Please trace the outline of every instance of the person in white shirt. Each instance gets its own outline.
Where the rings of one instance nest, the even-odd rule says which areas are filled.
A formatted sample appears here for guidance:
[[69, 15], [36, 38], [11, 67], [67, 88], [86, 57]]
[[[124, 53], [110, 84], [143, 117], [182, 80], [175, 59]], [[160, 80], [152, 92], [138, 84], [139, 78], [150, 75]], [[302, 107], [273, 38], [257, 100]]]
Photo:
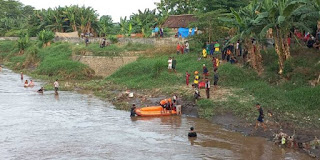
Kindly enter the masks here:
[[186, 41], [185, 46], [185, 53], [188, 53], [189, 51], [189, 46], [190, 48], [188, 41]]
[[172, 59], [173, 58], [169, 57], [168, 64], [168, 70], [171, 71], [172, 69]]
[[240, 56], [240, 41], [238, 40], [236, 44], [236, 55], [239, 56]]
[[55, 83], [54, 81], [55, 94], [58, 94], [58, 90], [59, 86], [58, 79], [56, 79]]

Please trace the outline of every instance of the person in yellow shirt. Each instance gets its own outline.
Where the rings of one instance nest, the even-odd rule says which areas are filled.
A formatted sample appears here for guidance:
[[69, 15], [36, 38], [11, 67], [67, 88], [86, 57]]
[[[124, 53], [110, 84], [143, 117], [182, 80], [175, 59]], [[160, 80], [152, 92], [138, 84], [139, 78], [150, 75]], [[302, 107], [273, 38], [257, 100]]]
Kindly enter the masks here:
[[216, 67], [218, 68], [220, 64], [220, 62], [218, 58], [215, 59], [216, 63]]
[[202, 54], [203, 58], [206, 58], [207, 56], [207, 52], [205, 48], [203, 48]]
[[214, 45], [215, 51], [215, 53], [219, 53], [220, 51], [220, 45], [217, 41]]

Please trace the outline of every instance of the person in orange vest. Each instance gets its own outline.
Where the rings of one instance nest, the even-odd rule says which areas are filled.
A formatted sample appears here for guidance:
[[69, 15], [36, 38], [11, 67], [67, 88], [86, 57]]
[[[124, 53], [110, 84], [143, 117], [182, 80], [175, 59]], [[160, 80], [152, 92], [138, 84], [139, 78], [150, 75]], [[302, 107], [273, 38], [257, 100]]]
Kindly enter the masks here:
[[168, 105], [168, 100], [166, 99], [164, 99], [160, 101], [160, 104], [163, 108], [163, 113], [166, 113], [167, 103]]

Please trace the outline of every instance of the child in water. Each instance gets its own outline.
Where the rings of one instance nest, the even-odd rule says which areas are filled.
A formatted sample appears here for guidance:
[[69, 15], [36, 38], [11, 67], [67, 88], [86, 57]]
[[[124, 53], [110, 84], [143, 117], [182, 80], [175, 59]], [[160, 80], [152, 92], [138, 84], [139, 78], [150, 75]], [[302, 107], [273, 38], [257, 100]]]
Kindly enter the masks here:
[[30, 82], [28, 86], [31, 87], [33, 87], [35, 84], [34, 85], [33, 80], [30, 80]]
[[44, 87], [41, 87], [37, 92], [39, 93], [43, 93], [44, 91]]
[[28, 80], [25, 80], [24, 87], [28, 87], [29, 85]]

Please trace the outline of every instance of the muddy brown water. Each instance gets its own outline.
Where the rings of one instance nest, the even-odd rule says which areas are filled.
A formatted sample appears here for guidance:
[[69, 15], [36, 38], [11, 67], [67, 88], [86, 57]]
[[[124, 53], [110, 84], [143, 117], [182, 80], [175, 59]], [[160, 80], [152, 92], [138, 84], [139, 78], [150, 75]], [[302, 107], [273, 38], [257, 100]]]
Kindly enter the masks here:
[[[39, 94], [35, 91], [40, 88], [41, 82], [36, 82], [35, 88], [24, 88], [19, 75], [7, 69], [3, 69], [0, 73], [0, 159], [11, 159], [15, 160], [26, 159], [136, 159], [175, 159], [179, 160], [194, 159], [250, 159], [254, 160], [263, 159], [272, 159], [276, 160], [283, 159], [289, 160], [294, 159], [311, 159], [306, 155], [293, 150], [285, 150], [276, 146], [262, 138], [250, 137], [245, 137], [238, 133], [228, 131], [203, 119], [180, 116], [149, 118], [129, 118], [129, 112], [114, 109], [112, 105], [89, 95], [79, 94], [75, 92], [61, 92], [56, 97], [52, 91], [48, 91], [43, 94]], [[187, 134], [190, 126], [194, 126], [198, 134], [198, 139], [188, 139]], [[29, 79], [26, 75], [25, 78]]]

